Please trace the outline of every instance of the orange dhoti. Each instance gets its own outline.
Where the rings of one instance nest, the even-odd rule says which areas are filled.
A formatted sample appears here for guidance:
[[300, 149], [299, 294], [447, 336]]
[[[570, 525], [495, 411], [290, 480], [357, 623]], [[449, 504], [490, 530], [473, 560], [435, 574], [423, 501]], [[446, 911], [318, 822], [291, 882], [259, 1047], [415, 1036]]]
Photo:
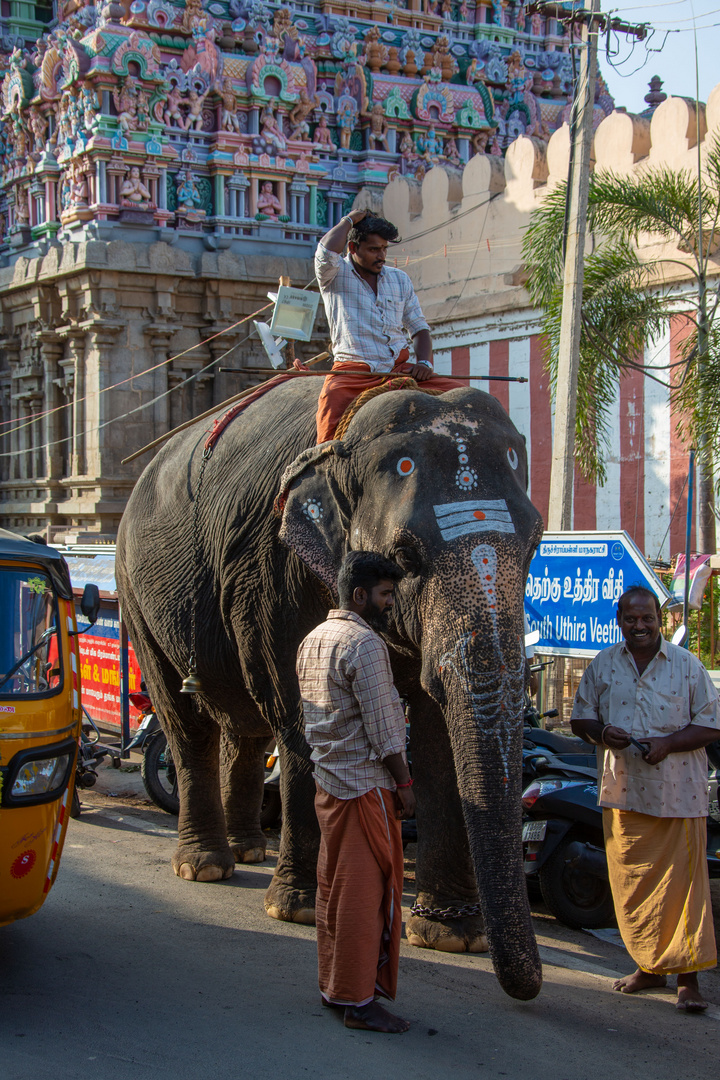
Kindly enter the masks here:
[[630, 811], [603, 808], [603, 820], [609, 877], [619, 929], [628, 952], [641, 970], [660, 975], [701, 971], [716, 966], [716, 953], [706, 853], [706, 818], [663, 818]]
[[[361, 362], [341, 362], [333, 364], [332, 373], [325, 379], [318, 402], [317, 421], [317, 444], [333, 439], [339, 421], [350, 404], [364, 391], [380, 385], [391, 375], [395, 376], [408, 374], [411, 366], [408, 362], [409, 352], [406, 348], [399, 355], [395, 366], [391, 372], [373, 373], [368, 364]], [[439, 393], [458, 388], [467, 388], [468, 383], [458, 379], [433, 374], [422, 382], [422, 387]]]
[[318, 787], [314, 803], [321, 831], [321, 842], [317, 869], [318, 887], [316, 905], [319, 983], [321, 994], [327, 1002], [349, 1006], [363, 1006], [379, 996], [394, 1000], [396, 992], [402, 917], [401, 908], [404, 864], [400, 821], [395, 817], [395, 796], [393, 791], [376, 788], [357, 798], [342, 801]]

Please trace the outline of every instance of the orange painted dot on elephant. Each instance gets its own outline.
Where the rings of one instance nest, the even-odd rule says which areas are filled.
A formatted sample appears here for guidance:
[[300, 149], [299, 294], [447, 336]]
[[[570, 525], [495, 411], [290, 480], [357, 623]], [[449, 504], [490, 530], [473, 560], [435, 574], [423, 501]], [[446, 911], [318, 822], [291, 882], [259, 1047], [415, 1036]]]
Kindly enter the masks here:
[[[483, 511], [478, 510], [474, 512], [474, 517], [478, 520], [485, 520], [486, 516]], [[485, 559], [484, 562], [487, 562], [487, 559]]]

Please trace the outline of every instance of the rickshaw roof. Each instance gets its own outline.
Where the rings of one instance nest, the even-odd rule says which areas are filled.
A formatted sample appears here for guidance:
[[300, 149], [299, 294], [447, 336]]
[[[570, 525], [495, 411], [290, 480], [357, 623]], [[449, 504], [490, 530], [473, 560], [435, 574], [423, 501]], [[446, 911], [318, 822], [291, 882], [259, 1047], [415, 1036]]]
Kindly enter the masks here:
[[0, 528], [0, 559], [4, 559], [35, 562], [41, 564], [48, 573], [58, 594], [64, 599], [71, 600], [73, 596], [68, 567], [62, 554], [55, 549], [44, 544], [32, 541], [4, 529]]

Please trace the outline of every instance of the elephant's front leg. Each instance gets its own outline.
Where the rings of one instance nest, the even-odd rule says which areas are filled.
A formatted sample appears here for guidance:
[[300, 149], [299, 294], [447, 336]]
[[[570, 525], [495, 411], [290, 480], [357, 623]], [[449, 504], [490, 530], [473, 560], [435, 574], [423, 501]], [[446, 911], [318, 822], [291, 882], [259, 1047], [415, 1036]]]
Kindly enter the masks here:
[[219, 753], [220, 731], [217, 724], [209, 719], [185, 707], [181, 721], [177, 724], [167, 721], [166, 730], [177, 773], [180, 807], [178, 826], [179, 844], [171, 862], [176, 874], [185, 880], [211, 882], [230, 877], [234, 870], [235, 858], [227, 842], [225, 817], [220, 794], [219, 771]]
[[264, 769], [265, 751], [268, 741], [267, 737], [238, 737], [224, 730], [220, 746], [220, 783], [229, 845], [237, 863], [256, 863], [264, 861], [266, 854], [266, 839], [259, 824], [265, 774]]
[[317, 885], [316, 869], [320, 835], [314, 808], [314, 783], [311, 763], [307, 757], [307, 746], [303, 754], [289, 749], [279, 739], [278, 744], [281, 762], [281, 792], [283, 812], [280, 852], [274, 876], [265, 896], [265, 909], [270, 916], [277, 919], [315, 925], [315, 897]]
[[419, 689], [408, 695], [410, 703], [412, 772], [417, 800], [418, 835], [416, 865], [417, 914], [412, 914], [406, 926], [406, 938], [414, 946], [452, 952], [484, 952], [488, 949], [475, 876], [471, 861], [466, 828], [459, 797], [453, 756], [442, 712], [428, 695]]

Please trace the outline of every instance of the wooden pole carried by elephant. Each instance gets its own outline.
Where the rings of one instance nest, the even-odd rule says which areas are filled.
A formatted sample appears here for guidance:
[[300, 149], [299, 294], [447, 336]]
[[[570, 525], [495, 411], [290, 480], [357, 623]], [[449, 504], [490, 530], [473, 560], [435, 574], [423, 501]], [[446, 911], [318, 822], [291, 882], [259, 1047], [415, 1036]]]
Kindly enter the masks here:
[[[314, 922], [315, 869], [319, 836], [313, 805], [314, 787], [295, 668], [297, 646], [334, 605], [337, 569], [346, 550], [375, 550], [394, 559], [404, 568], [387, 637], [399, 692], [410, 702], [414, 778], [418, 804], [417, 901], [405, 932], [412, 944], [449, 951], [483, 951], [487, 942], [501, 986], [514, 998], [534, 998], [541, 986], [541, 968], [531, 922], [522, 862], [520, 798], [524, 662], [523, 596], [529, 563], [542, 532], [541, 518], [527, 497], [527, 461], [523, 439], [495, 398], [477, 389], [457, 389], [435, 397], [413, 390], [382, 393], [357, 410], [341, 439], [314, 446], [319, 380], [299, 378], [276, 386], [227, 424], [209, 457], [204, 448], [212, 420], [176, 434], [158, 453], [135, 485], [119, 530], [116, 567], [118, 591], [126, 623], [176, 763], [180, 798], [179, 843], [172, 862], [176, 873], [190, 881], [216, 881], [231, 875], [236, 862], [262, 861], [266, 845], [259, 819], [264, 777], [263, 752], [271, 732], [277, 740], [282, 766], [283, 825], [278, 863], [264, 901], [268, 915], [288, 921]], [[180, 693], [192, 653], [202, 692]]]

